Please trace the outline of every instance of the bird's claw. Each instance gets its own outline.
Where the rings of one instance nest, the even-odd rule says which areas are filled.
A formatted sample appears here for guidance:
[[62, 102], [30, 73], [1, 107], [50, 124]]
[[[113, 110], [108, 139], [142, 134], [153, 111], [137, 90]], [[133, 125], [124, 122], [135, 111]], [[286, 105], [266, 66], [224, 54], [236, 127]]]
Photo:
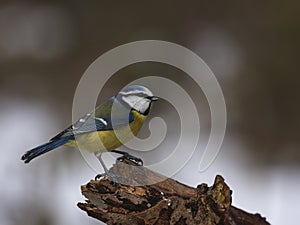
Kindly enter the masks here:
[[108, 173], [97, 174], [95, 177], [95, 179], [96, 181], [101, 179], [101, 178], [106, 176], [111, 179], [114, 185], [116, 185], [120, 183], [120, 180], [118, 176], [111, 172], [106, 172]]
[[102, 179], [100, 178], [105, 176], [105, 174], [104, 174], [97, 174], [95, 177], [95, 179], [96, 181]]
[[123, 162], [124, 160], [128, 160], [134, 163], [135, 165], [139, 166], [143, 166], [143, 160], [140, 158], [133, 156], [129, 154], [128, 155], [124, 155], [120, 157], [117, 158], [118, 161]]
[[128, 153], [123, 151], [117, 150], [112, 150], [112, 152], [117, 153], [123, 155], [120, 157], [116, 159], [121, 162], [122, 162], [127, 160], [138, 166], [143, 166], [143, 160]]

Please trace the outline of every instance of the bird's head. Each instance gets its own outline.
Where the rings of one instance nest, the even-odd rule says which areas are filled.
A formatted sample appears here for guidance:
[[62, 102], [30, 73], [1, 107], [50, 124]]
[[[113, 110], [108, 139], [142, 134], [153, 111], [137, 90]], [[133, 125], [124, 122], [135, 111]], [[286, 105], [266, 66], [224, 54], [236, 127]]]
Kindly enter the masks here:
[[151, 105], [152, 102], [158, 100], [158, 97], [154, 96], [152, 92], [147, 88], [143, 86], [137, 85], [132, 85], [134, 86], [129, 86], [120, 91], [116, 97], [120, 102], [124, 103], [130, 107], [130, 108], [135, 110], [144, 115], [148, 115]]

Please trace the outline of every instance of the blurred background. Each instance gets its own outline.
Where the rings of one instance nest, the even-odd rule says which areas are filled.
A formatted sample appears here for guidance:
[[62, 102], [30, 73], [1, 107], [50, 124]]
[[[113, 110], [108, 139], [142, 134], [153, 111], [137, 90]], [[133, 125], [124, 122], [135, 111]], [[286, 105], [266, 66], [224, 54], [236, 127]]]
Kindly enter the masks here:
[[[222, 88], [227, 106], [228, 118], [227, 132], [219, 155], [207, 172], [198, 173], [198, 167], [201, 151], [197, 152], [190, 162], [176, 175], [175, 179], [192, 186], [205, 182], [211, 185], [216, 174], [221, 174], [233, 191], [233, 204], [249, 212], [258, 212], [273, 224], [297, 224], [300, 178], [299, 98], [300, 80], [299, 72], [300, 26], [300, 1], [184, 1], [166, 1], [162, 2], [130, 1], [119, 2], [99, 1], [0, 1], [0, 113], [1, 135], [0, 180], [1, 184], [0, 221], [1, 225], [27, 224], [34, 225], [100, 224], [77, 208], [76, 203], [84, 200], [80, 193], [80, 186], [94, 177], [95, 173], [86, 163], [79, 152], [64, 147], [34, 161], [29, 165], [24, 165], [19, 158], [25, 151], [46, 141], [71, 123], [73, 96], [82, 74], [98, 56], [119, 45], [138, 40], [155, 39], [178, 43], [197, 53], [209, 66], [216, 76]], [[154, 74], [164, 76], [175, 81], [185, 88], [194, 99], [199, 111], [203, 133], [199, 140], [206, 142], [210, 127], [209, 109], [202, 93], [188, 76], [175, 68], [157, 63], [141, 63], [122, 69], [107, 82], [99, 97], [99, 102], [113, 95], [123, 86], [137, 78]], [[171, 106], [162, 101], [153, 106], [153, 116], [165, 116], [169, 128], [178, 116]], [[168, 137], [163, 145], [173, 146], [179, 132], [168, 128]], [[141, 135], [147, 135], [149, 131], [146, 125]], [[155, 151], [157, 159], [161, 157], [159, 151]]]

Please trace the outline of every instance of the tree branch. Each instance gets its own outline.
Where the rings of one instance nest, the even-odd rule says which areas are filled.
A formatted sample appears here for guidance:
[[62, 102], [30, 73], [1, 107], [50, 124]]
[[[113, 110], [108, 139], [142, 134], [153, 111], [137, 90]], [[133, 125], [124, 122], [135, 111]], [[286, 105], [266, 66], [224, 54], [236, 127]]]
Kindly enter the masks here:
[[116, 184], [106, 177], [96, 181], [92, 180], [87, 184], [81, 187], [82, 193], [88, 200], [84, 203], [78, 203], [78, 207], [87, 212], [88, 215], [106, 223], [109, 225], [117, 224], [128, 225], [165, 225], [169, 224], [184, 225], [213, 225], [217, 224], [232, 225], [265, 225], [270, 224], [258, 214], [250, 214], [231, 205], [231, 191], [221, 176], [217, 175], [214, 182], [213, 186], [209, 187], [205, 184], [200, 184], [195, 188], [187, 186], [172, 179], [164, 177], [142, 166], [132, 166], [130, 162], [118, 162], [109, 170], [120, 177], [121, 184]]

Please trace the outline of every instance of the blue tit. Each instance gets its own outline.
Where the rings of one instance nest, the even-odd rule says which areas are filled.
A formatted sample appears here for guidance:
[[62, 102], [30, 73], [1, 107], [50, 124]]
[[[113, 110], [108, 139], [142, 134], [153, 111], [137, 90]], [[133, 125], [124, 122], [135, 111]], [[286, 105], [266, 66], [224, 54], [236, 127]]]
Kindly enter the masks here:
[[[141, 160], [125, 152], [116, 150], [119, 147], [134, 137], [140, 130], [150, 110], [152, 102], [157, 100], [158, 98], [154, 96], [150, 90], [144, 86], [134, 85], [121, 90], [117, 95], [109, 99], [98, 107], [97, 106], [93, 112], [87, 114], [69, 127], [50, 139], [50, 141], [26, 152], [21, 158], [25, 163], [29, 163], [33, 159], [62, 145], [67, 146], [76, 147], [94, 153], [100, 161], [106, 173], [108, 172], [101, 158], [101, 153], [108, 151], [116, 152], [140, 164], [143, 162]], [[99, 145], [99, 139], [101, 140], [101, 144]]]

